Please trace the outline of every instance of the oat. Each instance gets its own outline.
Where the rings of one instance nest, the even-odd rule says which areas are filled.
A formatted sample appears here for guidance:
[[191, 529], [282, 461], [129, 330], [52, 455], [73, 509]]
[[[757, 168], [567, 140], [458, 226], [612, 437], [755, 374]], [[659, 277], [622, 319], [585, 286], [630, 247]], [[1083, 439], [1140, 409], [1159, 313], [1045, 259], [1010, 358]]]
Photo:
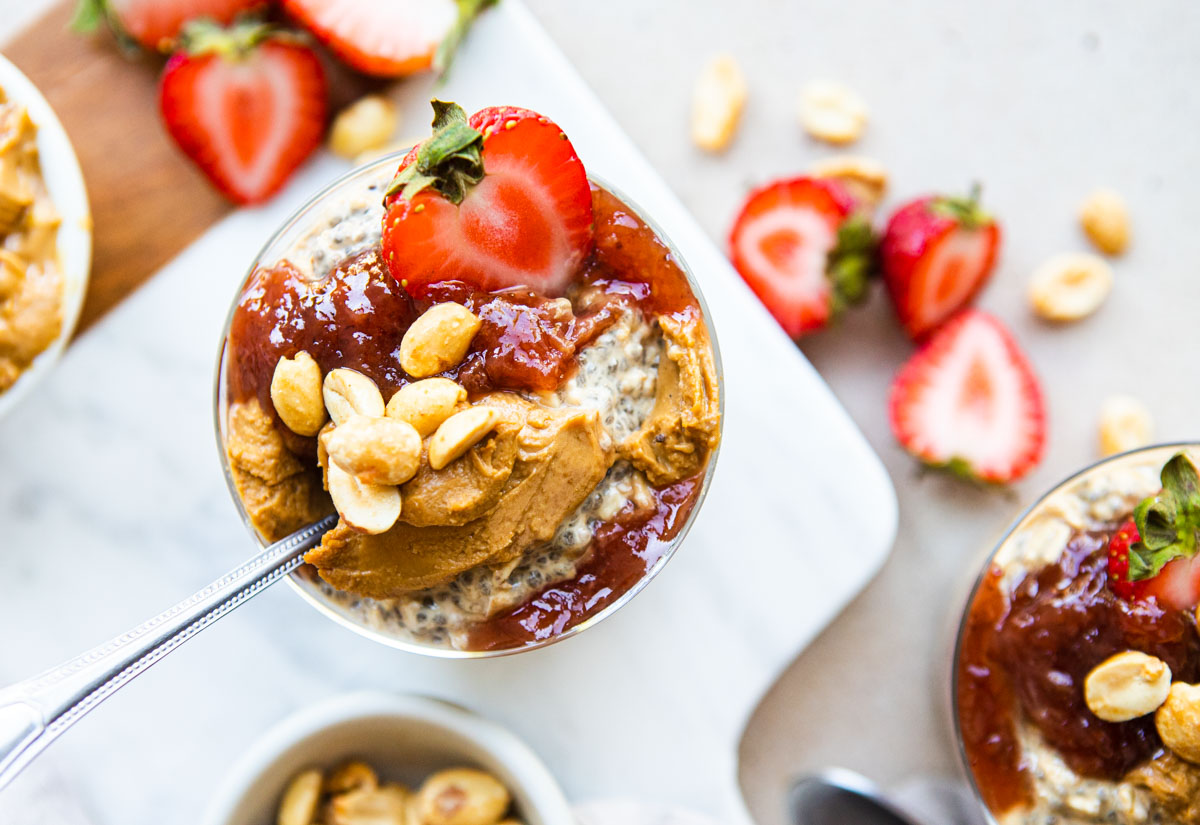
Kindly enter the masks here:
[[422, 438], [429, 436], [467, 400], [466, 390], [453, 381], [445, 378], [428, 378], [403, 386], [389, 401], [386, 408], [387, 416], [407, 422], [414, 427]]
[[1153, 421], [1149, 409], [1139, 400], [1131, 396], [1120, 395], [1110, 397], [1104, 401], [1101, 407], [1099, 429], [1099, 442], [1101, 454], [1107, 456], [1128, 451], [1149, 444], [1153, 438]]
[[877, 206], [885, 196], [888, 184], [888, 175], [884, 166], [875, 159], [857, 156], [844, 155], [829, 157], [818, 161], [810, 167], [810, 174], [816, 177], [836, 180], [840, 182], [857, 202], [870, 208]]
[[434, 305], [413, 322], [402, 338], [400, 349], [400, 364], [408, 374], [416, 378], [425, 378], [455, 367], [463, 360], [475, 335], [481, 326], [479, 318], [461, 304], [448, 302]]
[[278, 808], [276, 820], [277, 825], [311, 825], [315, 818], [321, 792], [322, 782], [321, 772], [315, 770], [307, 770], [295, 776], [289, 783], [283, 794]]
[[386, 145], [395, 133], [399, 121], [396, 107], [391, 101], [379, 95], [366, 95], [343, 109], [335, 118], [330, 131], [329, 146], [333, 153], [351, 160], [365, 152]]
[[496, 411], [489, 407], [480, 406], [471, 408], [455, 414], [442, 423], [429, 442], [428, 453], [430, 466], [435, 470], [440, 470], [462, 455], [490, 432], [495, 425], [497, 417]]
[[323, 386], [323, 400], [331, 418], [337, 426], [356, 414], [374, 417], [383, 416], [385, 411], [384, 403], [379, 389], [371, 379], [357, 371], [345, 368], [337, 368], [326, 374]]
[[1127, 248], [1130, 236], [1130, 221], [1127, 208], [1122, 197], [1113, 190], [1101, 188], [1092, 192], [1081, 206], [1079, 217], [1082, 228], [1094, 245], [1104, 253], [1110, 255], [1119, 255]]
[[812, 137], [834, 144], [849, 144], [859, 139], [866, 127], [868, 116], [866, 105], [854, 92], [839, 84], [829, 81], [813, 81], [805, 87], [801, 96], [801, 122], [804, 128]]
[[1092, 669], [1086, 678], [1084, 686], [1085, 700], [1088, 707], [1098, 718], [1111, 722], [1125, 722], [1154, 712], [1166, 699], [1171, 686], [1171, 670], [1161, 659], [1140, 652], [1130, 650], [1112, 656]]
[[323, 445], [330, 461], [355, 476], [360, 482], [370, 485], [400, 485], [411, 479], [419, 468], [422, 449], [422, 439], [410, 423], [393, 418], [355, 415], [326, 435]]
[[691, 117], [691, 138], [699, 148], [714, 152], [723, 150], [728, 146], [737, 128], [747, 96], [747, 87], [739, 66], [731, 55], [725, 54], [716, 57], [703, 68], [693, 89]]
[[320, 367], [306, 351], [301, 351], [293, 358], [281, 358], [276, 365], [270, 386], [270, 396], [276, 412], [285, 425], [294, 432], [303, 436], [315, 436], [325, 422], [325, 409], [322, 397], [322, 379]]
[[401, 496], [398, 487], [365, 484], [335, 463], [331, 462], [327, 470], [328, 490], [338, 513], [348, 526], [360, 532], [374, 535], [386, 532], [395, 524], [401, 513]]
[[1112, 270], [1103, 259], [1088, 253], [1068, 253], [1052, 257], [1035, 270], [1031, 279], [1029, 297], [1034, 313], [1047, 320], [1063, 322], [1082, 319], [1098, 309], [1110, 293], [1113, 282]]

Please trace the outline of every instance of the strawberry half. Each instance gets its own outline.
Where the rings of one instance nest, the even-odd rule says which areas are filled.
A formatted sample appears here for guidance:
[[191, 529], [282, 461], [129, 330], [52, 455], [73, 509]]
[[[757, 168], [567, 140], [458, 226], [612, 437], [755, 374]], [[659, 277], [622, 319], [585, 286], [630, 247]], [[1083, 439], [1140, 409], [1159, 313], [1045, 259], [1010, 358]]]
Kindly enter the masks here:
[[71, 26], [75, 31], [90, 32], [96, 28], [104, 20], [122, 42], [133, 41], [148, 49], [169, 52], [187, 22], [201, 18], [225, 24], [231, 23], [238, 14], [263, 6], [267, 0], [79, 0]]
[[1160, 606], [1169, 609], [1188, 610], [1200, 602], [1200, 473], [1186, 453], [1180, 452], [1165, 464], [1160, 475], [1162, 491], [1140, 502], [1134, 513], [1134, 518], [1121, 525], [1110, 540], [1108, 562], [1109, 587], [1117, 595], [1126, 599], [1155, 599]]
[[855, 203], [842, 184], [835, 180], [802, 177], [770, 183], [753, 191], [743, 205], [729, 234], [730, 256], [736, 270], [790, 336], [795, 337], [824, 328], [845, 306], [860, 302], [866, 295], [875, 242], [869, 221], [854, 212]]
[[1042, 392], [1027, 359], [998, 320], [980, 311], [968, 309], [942, 327], [899, 371], [892, 384], [889, 403], [891, 424], [895, 437], [906, 450], [929, 465], [947, 468], [969, 477], [991, 483], [1006, 483], [1021, 477], [1040, 461], [1044, 448], [1046, 423]]
[[912, 201], [894, 213], [887, 224], [880, 246], [880, 256], [883, 276], [898, 317], [908, 334], [915, 340], [922, 338], [972, 301], [993, 271], [1000, 241], [1000, 228], [994, 220], [980, 209], [977, 190], [967, 199], [931, 196]]
[[363, 73], [384, 77], [396, 77], [423, 71], [432, 67], [442, 71], [476, 15], [497, 0], [337, 0], [281, 0], [284, 10], [297, 20], [349, 66]]
[[457, 104], [434, 101], [434, 134], [404, 158], [385, 198], [382, 249], [391, 274], [413, 295], [421, 298], [431, 284], [458, 280], [485, 291], [522, 286], [546, 295], [561, 295], [592, 247], [592, 196], [585, 170], [569, 140], [556, 124], [533, 111], [512, 107], [486, 108], [468, 119]]
[[182, 49], [169, 59], [160, 82], [160, 109], [168, 131], [179, 146], [229, 199], [239, 203], [258, 203], [277, 192], [296, 168], [321, 144], [327, 113], [327, 85], [324, 70], [314, 51], [295, 36], [275, 31], [265, 23], [249, 22], [228, 28], [197, 21], [184, 29]]

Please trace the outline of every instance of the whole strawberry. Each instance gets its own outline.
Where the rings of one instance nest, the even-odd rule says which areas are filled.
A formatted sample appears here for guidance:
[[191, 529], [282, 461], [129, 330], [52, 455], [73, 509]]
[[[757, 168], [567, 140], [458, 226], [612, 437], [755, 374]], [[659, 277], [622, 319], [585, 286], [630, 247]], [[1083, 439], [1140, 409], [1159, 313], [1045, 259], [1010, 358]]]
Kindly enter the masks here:
[[224, 24], [230, 23], [240, 14], [264, 5], [267, 0], [79, 0], [72, 23], [72, 28], [82, 32], [92, 31], [104, 20], [122, 42], [139, 45], [147, 49], [166, 52], [171, 50], [177, 37], [188, 22], [202, 18]]
[[743, 205], [730, 232], [729, 245], [733, 266], [788, 334], [794, 338], [824, 328], [846, 307], [860, 302], [865, 296], [873, 266], [875, 236], [868, 220], [856, 210], [855, 201], [838, 180], [803, 177], [777, 181], [754, 190]]
[[995, 265], [1001, 236], [999, 224], [980, 207], [977, 189], [967, 199], [926, 195], [899, 208], [889, 219], [880, 246], [880, 259], [883, 277], [899, 320], [910, 337], [916, 340], [923, 338], [972, 301], [989, 277]]
[[199, 20], [184, 27], [179, 50], [168, 61], [160, 82], [160, 109], [169, 134], [222, 193], [239, 204], [263, 201], [279, 190], [293, 172], [321, 144], [327, 113], [327, 85], [324, 70], [315, 52], [297, 35], [281, 32], [264, 23], [246, 21], [227, 28]]
[[422, 297], [431, 284], [456, 280], [485, 291], [520, 286], [550, 296], [561, 295], [592, 247], [593, 198], [585, 170], [569, 140], [556, 124], [538, 113], [514, 107], [489, 107], [468, 118], [458, 104], [434, 101], [434, 134], [404, 157], [386, 196], [381, 250], [391, 273], [413, 296]]

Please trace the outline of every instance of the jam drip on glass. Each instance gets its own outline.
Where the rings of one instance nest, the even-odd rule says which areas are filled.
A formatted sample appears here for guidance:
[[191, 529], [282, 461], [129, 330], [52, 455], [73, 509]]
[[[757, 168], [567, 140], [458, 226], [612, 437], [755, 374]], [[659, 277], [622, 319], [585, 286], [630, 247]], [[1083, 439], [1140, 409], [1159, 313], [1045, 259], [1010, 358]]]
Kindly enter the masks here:
[[964, 635], [959, 664], [959, 712], [967, 753], [986, 800], [1000, 812], [1021, 799], [1012, 793], [1012, 787], [1025, 787], [1025, 780], [1013, 777], [1020, 771], [1015, 732], [1017, 708], [1073, 770], [1082, 775], [1115, 781], [1162, 750], [1152, 715], [1121, 723], [1104, 722], [1091, 713], [1084, 700], [1083, 683], [1089, 671], [1109, 657], [1131, 648], [1158, 657], [1168, 664], [1175, 679], [1193, 683], [1200, 677], [1200, 639], [1194, 622], [1185, 612], [1163, 610], [1153, 601], [1126, 602], [1107, 589], [1107, 531], [1074, 534], [1058, 561], [1018, 581], [1006, 603], [998, 589], [996, 572], [989, 572], [972, 608]]

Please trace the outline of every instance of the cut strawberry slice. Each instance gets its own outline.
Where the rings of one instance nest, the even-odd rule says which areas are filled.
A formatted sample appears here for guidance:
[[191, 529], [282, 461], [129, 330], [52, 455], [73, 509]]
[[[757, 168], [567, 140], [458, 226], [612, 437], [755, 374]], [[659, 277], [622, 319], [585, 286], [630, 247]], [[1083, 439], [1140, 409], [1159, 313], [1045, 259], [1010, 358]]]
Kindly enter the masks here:
[[241, 23], [227, 29], [198, 20], [184, 29], [182, 49], [167, 62], [160, 84], [160, 109], [168, 130], [180, 147], [227, 197], [239, 203], [258, 203], [275, 193], [298, 166], [321, 144], [327, 110], [325, 73], [315, 52], [293, 35], [277, 32], [264, 23]]
[[860, 302], [865, 295], [874, 245], [873, 233], [864, 217], [852, 215], [855, 203], [839, 181], [801, 177], [771, 183], [752, 192], [735, 220], [729, 239], [731, 260], [741, 276], [790, 336], [796, 337], [825, 327], [845, 305]]
[[1147, 580], [1128, 583], [1139, 587], [1137, 593], [1141, 599], [1154, 598], [1160, 606], [1169, 609], [1188, 610], [1200, 603], [1200, 560], [1194, 556], [1190, 558], [1179, 558], [1166, 564], [1157, 576]]
[[383, 230], [383, 254], [393, 276], [414, 296], [421, 297], [432, 284], [457, 280], [486, 291], [521, 286], [551, 297], [562, 293], [592, 247], [592, 194], [583, 166], [569, 141], [555, 123], [532, 111], [511, 107], [483, 109], [468, 120], [458, 105], [435, 101], [435, 134], [404, 158], [387, 196]]
[[946, 324], [902, 367], [893, 382], [890, 395], [890, 420], [895, 437], [909, 452], [927, 464], [950, 469], [973, 478], [992, 483], [1005, 483], [1021, 477], [1040, 461], [1044, 446], [1046, 421], [1041, 389], [1028, 361], [998, 320], [980, 311], [968, 309]]
[[899, 319], [911, 338], [920, 339], [968, 304], [983, 286], [994, 267], [1000, 240], [1000, 226], [978, 207], [977, 192], [967, 199], [925, 197], [903, 206], [889, 220], [880, 247], [883, 276]]
[[202, 18], [224, 24], [232, 22], [237, 15], [266, 4], [266, 0], [79, 0], [72, 23], [72, 28], [78, 31], [92, 31], [104, 20], [118, 37], [125, 41], [132, 40], [150, 50], [169, 51], [186, 23]]
[[431, 68], [443, 69], [475, 16], [496, 0], [325, 0], [282, 0], [282, 7], [307, 28], [344, 62], [363, 73], [385, 77], [403, 76]]

